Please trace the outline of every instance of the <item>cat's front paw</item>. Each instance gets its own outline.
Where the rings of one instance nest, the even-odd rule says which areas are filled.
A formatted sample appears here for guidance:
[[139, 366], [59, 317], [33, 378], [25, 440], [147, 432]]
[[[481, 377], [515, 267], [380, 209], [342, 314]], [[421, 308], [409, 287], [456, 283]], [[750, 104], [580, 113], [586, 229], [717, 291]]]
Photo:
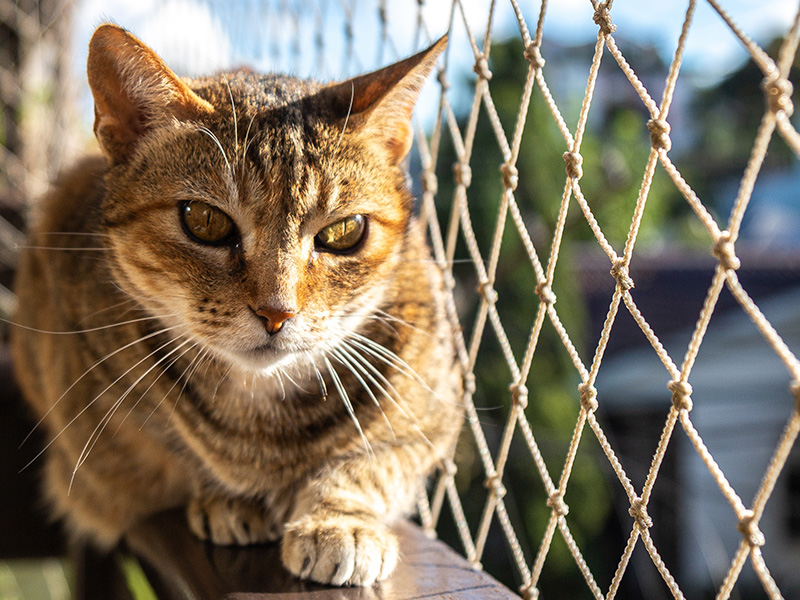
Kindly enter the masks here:
[[187, 518], [191, 531], [201, 539], [209, 540], [218, 545], [245, 545], [278, 540], [282, 533], [282, 527], [268, 514], [264, 503], [256, 500], [212, 496], [193, 499], [187, 507]]
[[386, 578], [395, 568], [398, 558], [398, 544], [396, 536], [383, 524], [374, 519], [365, 519], [348, 515], [327, 514], [323, 517], [311, 513], [286, 526], [281, 552], [283, 563], [290, 572], [299, 577], [326, 584], [366, 586]]

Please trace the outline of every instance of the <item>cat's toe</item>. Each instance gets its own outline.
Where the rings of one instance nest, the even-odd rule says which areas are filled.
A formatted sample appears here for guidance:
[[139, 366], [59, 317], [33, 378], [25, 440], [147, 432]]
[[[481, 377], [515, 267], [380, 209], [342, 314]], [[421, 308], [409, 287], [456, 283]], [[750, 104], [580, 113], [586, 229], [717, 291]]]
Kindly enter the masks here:
[[209, 540], [218, 545], [246, 545], [279, 539], [281, 533], [280, 528], [274, 524], [268, 516], [262, 503], [257, 501], [216, 497], [194, 498], [187, 507], [187, 518], [191, 531], [201, 539]]
[[317, 518], [313, 515], [308, 515], [287, 526], [282, 547], [282, 559], [286, 568], [296, 576], [326, 584], [365, 586], [384, 579], [394, 570], [398, 559], [398, 547], [397, 538], [387, 527], [376, 520], [369, 520], [343, 515]]

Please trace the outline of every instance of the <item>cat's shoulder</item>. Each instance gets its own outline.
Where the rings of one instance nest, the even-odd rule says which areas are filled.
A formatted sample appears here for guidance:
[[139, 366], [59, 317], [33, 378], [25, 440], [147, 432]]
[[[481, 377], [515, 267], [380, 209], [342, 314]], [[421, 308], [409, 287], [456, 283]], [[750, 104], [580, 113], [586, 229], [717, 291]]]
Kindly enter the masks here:
[[104, 177], [107, 170], [107, 161], [101, 154], [94, 154], [83, 158], [70, 168], [60, 173], [48, 191], [38, 202], [34, 203], [29, 219], [29, 230], [33, 232], [38, 231], [54, 232], [61, 231], [85, 231], [87, 218], [95, 213], [104, 195]]

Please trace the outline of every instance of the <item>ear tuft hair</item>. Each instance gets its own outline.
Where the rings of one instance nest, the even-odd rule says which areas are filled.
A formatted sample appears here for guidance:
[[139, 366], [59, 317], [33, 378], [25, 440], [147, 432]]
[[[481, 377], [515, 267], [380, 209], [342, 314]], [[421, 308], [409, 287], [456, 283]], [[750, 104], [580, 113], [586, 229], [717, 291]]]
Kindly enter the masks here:
[[429, 48], [411, 57], [376, 71], [346, 81], [333, 84], [323, 92], [329, 94], [333, 103], [341, 112], [345, 111], [371, 133], [381, 139], [394, 162], [399, 163], [409, 151], [413, 142], [412, 113], [420, 92], [436, 61], [447, 45], [447, 36], [444, 36]]
[[158, 55], [129, 32], [116, 25], [104, 24], [97, 28], [90, 41], [87, 65], [87, 74], [95, 105], [95, 135], [111, 164], [126, 162], [132, 155], [141, 137], [152, 128], [173, 118], [188, 120], [213, 111], [213, 107], [194, 93], [161, 59]]

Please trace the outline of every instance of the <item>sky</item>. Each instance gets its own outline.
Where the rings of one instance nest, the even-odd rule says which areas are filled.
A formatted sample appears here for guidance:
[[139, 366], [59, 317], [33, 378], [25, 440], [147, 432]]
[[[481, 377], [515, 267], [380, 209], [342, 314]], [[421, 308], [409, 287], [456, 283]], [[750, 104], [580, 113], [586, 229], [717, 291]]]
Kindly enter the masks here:
[[[84, 49], [94, 27], [101, 22], [110, 19], [131, 30], [165, 56], [176, 55], [189, 69], [201, 71], [222, 67], [234, 59], [251, 59], [261, 48], [270, 47], [280, 35], [286, 47], [296, 41], [287, 37], [294, 25], [277, 15], [279, 5], [297, 7], [303, 21], [314, 23], [324, 20], [328, 39], [342, 38], [344, 13], [351, 12], [356, 18], [356, 36], [361, 40], [377, 33], [376, 0], [240, 0], [229, 2], [218, 0], [143, 0], [133, 3], [123, 0], [79, 0], [76, 34], [78, 46]], [[641, 42], [651, 42], [666, 53], [671, 53], [679, 34], [687, 2], [676, 0], [645, 1], [639, 0], [615, 0], [611, 16], [617, 27], [617, 34]], [[711, 71], [735, 67], [745, 56], [739, 44], [709, 4], [700, 0], [687, 49], [687, 61], [697, 68]], [[723, 7], [752, 38], [762, 41], [788, 29], [798, 9], [797, 0], [719, 0]], [[545, 35], [571, 45], [595, 40], [597, 27], [592, 20], [593, 9], [589, 0], [555, 0], [548, 4], [545, 26]], [[411, 43], [417, 16], [417, 0], [390, 0], [387, 4], [393, 38]], [[423, 13], [432, 39], [444, 33], [450, 16], [450, 1], [428, 0]], [[465, 16], [477, 35], [482, 36], [488, 10], [489, 0], [461, 0]], [[497, 2], [494, 36], [514, 34], [516, 27], [510, 2], [501, 0]], [[539, 9], [539, 2], [520, 1], [529, 27], [533, 28]], [[417, 48], [398, 49], [407, 53]], [[301, 43], [309, 48], [312, 42]]]
[[[135, 4], [125, 0], [79, 0], [75, 20], [74, 70], [79, 74], [85, 69], [86, 47], [94, 27], [109, 19], [127, 28], [156, 50], [177, 73], [189, 76], [218, 71], [233, 66], [247, 65], [261, 71], [284, 72], [320, 79], [342, 79], [379, 66], [419, 50], [448, 30], [452, 3], [444, 0], [427, 0], [422, 14], [427, 30], [421, 37], [417, 35], [418, 0], [387, 0], [388, 30], [395, 45], [386, 53], [379, 53], [380, 24], [377, 15], [377, 0], [139, 0]], [[739, 66], [749, 57], [742, 45], [707, 2], [700, 0], [687, 44], [683, 70], [692, 72], [695, 80], [711, 85]], [[666, 63], [672, 58], [689, 0], [614, 0], [611, 12], [617, 39], [655, 46]], [[750, 37], [763, 44], [788, 30], [798, 10], [797, 0], [718, 0]], [[593, 43], [598, 35], [590, 0], [550, 0], [544, 24], [544, 38], [566, 46]], [[451, 56], [447, 74], [452, 82], [454, 71], [469, 73], [473, 62], [463, 21], [468, 23], [480, 45], [486, 26], [489, 0], [461, 0], [463, 16], [457, 13], [451, 32]], [[494, 39], [520, 35], [510, 0], [498, 0], [492, 33]], [[518, 0], [530, 29], [534, 29], [541, 3]], [[355, 54], [347, 54], [346, 15], [352, 14]], [[325, 54], [317, 52], [315, 32], [324, 29]], [[87, 115], [91, 113], [91, 101], [87, 94], [83, 101]], [[547, 79], [559, 76], [544, 69]], [[296, 9], [281, 13], [280, 6]]]

